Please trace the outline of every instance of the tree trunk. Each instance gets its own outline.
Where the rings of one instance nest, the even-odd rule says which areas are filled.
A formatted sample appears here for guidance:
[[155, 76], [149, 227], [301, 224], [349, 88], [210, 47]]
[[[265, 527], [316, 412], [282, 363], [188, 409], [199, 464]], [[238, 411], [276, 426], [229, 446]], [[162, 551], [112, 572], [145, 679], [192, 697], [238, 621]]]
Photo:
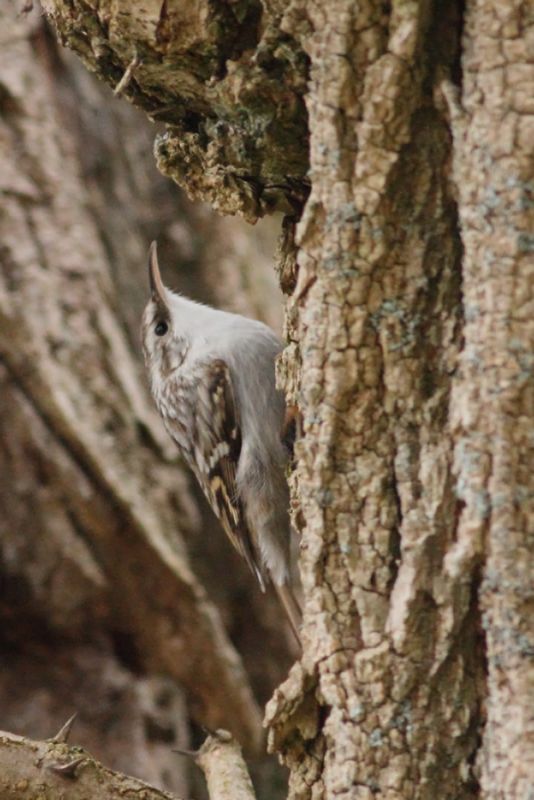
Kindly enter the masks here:
[[[87, 4], [48, 0], [42, 3], [62, 42], [76, 51], [90, 70], [168, 127], [156, 139], [157, 166], [194, 196], [251, 221], [276, 209], [287, 213], [278, 264], [285, 293], [288, 345], [279, 365], [279, 381], [303, 418], [291, 483], [294, 522], [301, 534], [300, 561], [304, 603], [303, 654], [267, 707], [270, 746], [290, 768], [290, 798], [385, 798], [528, 798], [534, 781], [532, 724], [534, 643], [532, 561], [532, 504], [533, 332], [531, 256], [533, 108], [528, 89], [534, 70], [526, 52], [534, 27], [526, 0], [470, 0], [450, 3], [337, 0], [321, 3], [263, 1]], [[43, 362], [50, 373], [46, 391], [32, 379], [49, 420], [63, 396], [57, 387], [72, 380], [73, 363], [58, 349]], [[76, 435], [75, 453], [93, 466], [97, 454], [88, 445], [105, 423], [92, 413]], [[125, 562], [117, 572], [117, 607], [131, 568], [123, 546], [107, 535], [104, 557]], [[238, 694], [239, 737], [255, 714], [248, 695]], [[85, 264], [87, 315], [103, 291]], [[169, 640], [140, 640], [142, 648], [157, 652], [169, 672]], [[53, 239], [46, 263], [67, 264], [61, 242]], [[92, 369], [118, 387], [125, 381], [100, 361]], [[166, 625], [183, 613], [183, 576], [176, 609], [166, 607]], [[150, 603], [167, 604], [141, 580], [137, 591]], [[24, 375], [15, 355], [4, 357], [11, 375]], [[70, 426], [57, 429], [62, 441], [75, 441]], [[35, 203], [33, 185], [16, 190]], [[150, 519], [151, 546], [162, 548]], [[196, 624], [183, 630], [183, 637], [199, 635]], [[134, 501], [121, 493], [120, 513]], [[35, 282], [30, 256], [24, 275]], [[152, 496], [160, 514], [166, 498]], [[28, 339], [31, 325], [14, 334]]]

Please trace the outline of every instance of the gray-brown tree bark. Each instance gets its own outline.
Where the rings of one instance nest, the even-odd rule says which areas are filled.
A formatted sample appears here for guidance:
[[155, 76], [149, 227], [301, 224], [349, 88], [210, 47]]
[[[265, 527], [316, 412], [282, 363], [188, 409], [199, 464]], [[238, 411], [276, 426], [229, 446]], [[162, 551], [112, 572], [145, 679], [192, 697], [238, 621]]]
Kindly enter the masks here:
[[[40, 742], [0, 731], [0, 789], [2, 800], [55, 800], [68, 794], [69, 800], [85, 800], [90, 797], [94, 800], [134, 800], [141, 797], [145, 800], [178, 800], [177, 796], [157, 789], [137, 779], [114, 772], [94, 759], [89, 753], [78, 746], [68, 746], [72, 717], [53, 738]], [[255, 800], [253, 786], [239, 745], [227, 731], [221, 729], [207, 736], [199, 750], [187, 754], [201, 767], [205, 775], [210, 800]]]
[[289, 401], [299, 407], [303, 423], [291, 483], [295, 525], [299, 530], [304, 609], [303, 654], [267, 707], [270, 746], [290, 769], [290, 798], [451, 798], [528, 798], [534, 781], [534, 747], [531, 721], [534, 693], [532, 421], [533, 417], [532, 144], [534, 129], [531, 87], [534, 79], [531, 52], [534, 22], [527, 0], [470, 0], [440, 4], [426, 0], [293, 2], [98, 3], [46, 0], [44, 7], [62, 42], [77, 52], [90, 70], [168, 127], [156, 140], [157, 166], [196, 197], [251, 221], [276, 209], [287, 213], [278, 268], [285, 292], [287, 344], [278, 372]]

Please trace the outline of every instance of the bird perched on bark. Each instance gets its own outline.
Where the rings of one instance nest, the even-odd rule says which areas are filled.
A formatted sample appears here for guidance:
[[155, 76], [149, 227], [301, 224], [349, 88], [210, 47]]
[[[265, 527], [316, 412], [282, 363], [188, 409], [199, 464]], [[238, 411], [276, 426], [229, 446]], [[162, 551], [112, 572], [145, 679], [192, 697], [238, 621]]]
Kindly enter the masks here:
[[149, 254], [150, 298], [144, 311], [142, 323], [142, 342], [151, 391], [166, 428], [197, 480], [234, 547], [245, 559], [264, 591], [270, 578], [279, 596], [297, 639], [301, 613], [290, 587], [289, 550], [290, 541], [289, 496], [285, 472], [289, 451], [283, 440], [285, 405], [283, 395], [275, 386], [275, 359], [281, 348], [281, 343], [271, 329], [261, 322], [199, 304], [169, 290], [163, 284], [158, 263], [156, 242], [152, 242]]

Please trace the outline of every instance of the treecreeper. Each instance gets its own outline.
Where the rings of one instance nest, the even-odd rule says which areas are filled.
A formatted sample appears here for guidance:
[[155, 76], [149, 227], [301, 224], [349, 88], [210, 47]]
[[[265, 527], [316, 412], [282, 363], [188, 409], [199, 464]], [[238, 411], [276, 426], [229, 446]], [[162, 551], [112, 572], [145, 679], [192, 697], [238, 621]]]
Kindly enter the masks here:
[[232, 544], [246, 561], [263, 590], [272, 582], [299, 642], [300, 609], [291, 587], [289, 495], [286, 472], [291, 447], [284, 433], [286, 414], [284, 397], [275, 384], [275, 359], [283, 346], [274, 332], [264, 323], [198, 303], [169, 290], [163, 283], [158, 262], [157, 247], [153, 241], [149, 254], [150, 297], [142, 317], [142, 346], [152, 394], [167, 431], [177, 445], [185, 461], [193, 473]]

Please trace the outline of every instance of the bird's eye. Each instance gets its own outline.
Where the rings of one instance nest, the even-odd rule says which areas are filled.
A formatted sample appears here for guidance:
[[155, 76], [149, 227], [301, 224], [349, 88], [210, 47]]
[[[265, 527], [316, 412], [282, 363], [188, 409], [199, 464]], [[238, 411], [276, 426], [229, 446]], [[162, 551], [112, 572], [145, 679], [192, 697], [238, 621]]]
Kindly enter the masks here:
[[164, 321], [159, 321], [155, 328], [155, 334], [158, 336], [162, 336], [166, 334], [168, 330], [168, 326], [166, 322]]

